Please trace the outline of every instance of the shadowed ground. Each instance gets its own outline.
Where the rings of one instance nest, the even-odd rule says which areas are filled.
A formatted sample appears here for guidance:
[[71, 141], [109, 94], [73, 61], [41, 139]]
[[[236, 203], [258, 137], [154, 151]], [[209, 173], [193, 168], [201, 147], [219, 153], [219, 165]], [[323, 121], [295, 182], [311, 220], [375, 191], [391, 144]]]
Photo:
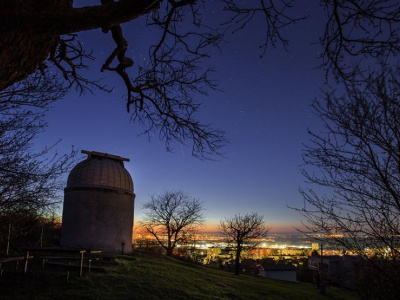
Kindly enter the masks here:
[[255, 276], [245, 275], [236, 276], [229, 272], [186, 263], [160, 255], [139, 253], [132, 255], [121, 255], [109, 257], [103, 256], [100, 261], [92, 264], [93, 266], [104, 267], [106, 272], [93, 272], [89, 275], [85, 269], [83, 278], [79, 278], [76, 269], [71, 268], [68, 283], [67, 278], [68, 268], [56, 268], [46, 265], [42, 271], [40, 261], [36, 259], [30, 263], [30, 272], [24, 276], [21, 271], [17, 272], [11, 270], [4, 273], [0, 280], [0, 293], [3, 299], [265, 299], [356, 299], [354, 295], [346, 291], [334, 288], [328, 288], [326, 297], [320, 296], [315, 286], [303, 283], [291, 283], [269, 280]]

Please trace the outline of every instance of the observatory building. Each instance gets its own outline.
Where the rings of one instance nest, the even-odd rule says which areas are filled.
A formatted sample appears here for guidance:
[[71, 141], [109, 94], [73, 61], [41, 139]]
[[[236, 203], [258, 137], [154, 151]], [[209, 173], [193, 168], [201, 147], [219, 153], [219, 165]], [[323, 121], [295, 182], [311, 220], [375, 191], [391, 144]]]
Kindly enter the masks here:
[[65, 189], [63, 209], [61, 239], [61, 246], [71, 248], [83, 248], [91, 250], [99, 250], [112, 253], [132, 253], [132, 234], [134, 210], [134, 201], [135, 197], [132, 178], [124, 166], [124, 162], [130, 159], [104, 153], [82, 150], [83, 153], [88, 155], [87, 159], [77, 164], [72, 170], [68, 178], [67, 185]]

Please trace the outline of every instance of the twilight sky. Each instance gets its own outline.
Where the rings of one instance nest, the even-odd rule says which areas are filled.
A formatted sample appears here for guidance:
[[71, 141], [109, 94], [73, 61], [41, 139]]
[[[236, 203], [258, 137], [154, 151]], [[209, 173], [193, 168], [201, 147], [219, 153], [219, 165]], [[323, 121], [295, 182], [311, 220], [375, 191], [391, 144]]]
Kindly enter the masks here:
[[[268, 49], [263, 59], [259, 58], [258, 46], [262, 41], [264, 28], [261, 23], [254, 22], [244, 30], [234, 34], [227, 34], [221, 53], [216, 50], [211, 53], [212, 57], [204, 63], [217, 69], [213, 79], [219, 80], [223, 92], [210, 92], [208, 96], [199, 95], [196, 99], [204, 103], [198, 117], [203, 123], [210, 123], [225, 132], [231, 143], [224, 148], [225, 157], [215, 161], [201, 161], [191, 157], [191, 147], [176, 145], [173, 153], [166, 152], [164, 145], [156, 136], [149, 142], [146, 136], [137, 136], [143, 128], [131, 122], [123, 97], [126, 93], [121, 79], [111, 72], [99, 73], [101, 65], [114, 48], [110, 32], [107, 36], [99, 30], [80, 33], [80, 39], [87, 50], [92, 49], [97, 61], [90, 62], [90, 77], [95, 78], [104, 78], [104, 83], [115, 89], [111, 94], [95, 91], [95, 95], [87, 94], [80, 96], [73, 90], [65, 98], [55, 103], [54, 108], [48, 112], [46, 118], [50, 128], [37, 140], [39, 145], [48, 145], [61, 138], [58, 148], [59, 152], [68, 151], [72, 145], [79, 149], [104, 152], [130, 158], [131, 162], [124, 164], [134, 180], [136, 198], [135, 209], [135, 221], [142, 217], [141, 205], [154, 193], [159, 194], [166, 190], [178, 189], [205, 201], [205, 218], [209, 226], [217, 224], [221, 218], [239, 213], [256, 212], [263, 215], [272, 233], [293, 231], [292, 226], [300, 223], [301, 216], [286, 206], [302, 206], [302, 198], [297, 188], [305, 182], [300, 173], [302, 143], [308, 142], [307, 128], [318, 129], [320, 123], [312, 113], [309, 106], [313, 98], [320, 96], [324, 81], [324, 72], [317, 68], [320, 62], [317, 58], [320, 45], [312, 45], [323, 32], [323, 24], [317, 18], [325, 13], [318, 5], [318, 1], [299, 1], [302, 7], [294, 7], [292, 14], [297, 16], [310, 15], [309, 19], [289, 27], [283, 32], [290, 42], [287, 53], [282, 47]], [[142, 26], [142, 19], [123, 25], [124, 34], [129, 43], [128, 55], [137, 60], [143, 59], [139, 52], [146, 52], [146, 40], [152, 33]], [[222, 20], [223, 14], [216, 9], [205, 16], [213, 20]], [[82, 1], [83, 5], [96, 4], [101, 1]], [[212, 10], [215, 4], [210, 1]], [[83, 158], [87, 155], [78, 154]]]

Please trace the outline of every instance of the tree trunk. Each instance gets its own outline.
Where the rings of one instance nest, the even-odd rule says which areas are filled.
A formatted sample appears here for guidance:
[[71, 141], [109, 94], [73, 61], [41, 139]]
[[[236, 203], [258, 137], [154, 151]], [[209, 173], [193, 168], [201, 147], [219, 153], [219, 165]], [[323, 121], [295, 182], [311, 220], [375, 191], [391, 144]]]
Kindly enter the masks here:
[[18, 28], [22, 29], [31, 28], [40, 33], [46, 33], [65, 34], [104, 27], [127, 22], [158, 8], [160, 0], [144, 0], [140, 1], [124, 0], [117, 2], [111, 2], [108, 4], [91, 6], [79, 8], [73, 8], [71, 2], [64, 0], [58, 0], [50, 1], [47, 6], [43, 7], [42, 0], [29, 0], [34, 3], [29, 9], [17, 7], [6, 7], [0, 6], [0, 32], [4, 32]]
[[240, 260], [241, 248], [238, 244], [238, 246], [236, 250], [235, 265], [236, 263], [235, 270], [235, 275], [239, 275], [240, 273]]
[[22, 0], [18, 1], [0, 2], [0, 91], [26, 78], [44, 64], [51, 50], [56, 44], [60, 35], [73, 33], [98, 28], [109, 29], [112, 25], [127, 22], [158, 8], [159, 0], [148, 0], [142, 1], [122, 0], [108, 4], [81, 8], [73, 8], [71, 0]]
[[166, 251], [167, 256], [172, 256], [173, 252], [173, 248], [167, 248]]

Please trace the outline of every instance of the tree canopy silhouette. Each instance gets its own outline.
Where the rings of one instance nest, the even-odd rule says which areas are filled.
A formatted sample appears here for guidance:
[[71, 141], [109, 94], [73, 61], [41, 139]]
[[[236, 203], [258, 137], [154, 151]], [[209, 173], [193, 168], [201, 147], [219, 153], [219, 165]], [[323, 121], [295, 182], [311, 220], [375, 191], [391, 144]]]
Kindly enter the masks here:
[[[216, 88], [216, 83], [210, 78], [211, 68], [204, 67], [203, 59], [208, 57], [209, 47], [217, 46], [222, 39], [221, 28], [212, 28], [202, 21], [202, 14], [207, 2], [190, 0], [143, 0], [139, 1], [125, 0], [102, 0], [96, 5], [77, 8], [72, 0], [56, 0], [52, 1], [32, 0], [22, 0], [0, 3], [0, 37], [2, 44], [0, 55], [0, 91], [26, 78], [36, 71], [52, 67], [57, 68], [62, 81], [69, 87], [76, 87], [80, 92], [91, 91], [95, 88], [106, 89], [105, 85], [92, 78], [83, 77], [80, 71], [87, 66], [86, 61], [93, 58], [89, 49], [84, 49], [82, 43], [77, 40], [77, 33], [82, 31], [101, 28], [104, 33], [111, 32], [111, 36], [115, 44], [115, 48], [102, 65], [101, 72], [115, 72], [126, 85], [126, 106], [131, 115], [131, 119], [143, 125], [145, 134], [157, 132], [169, 151], [172, 143], [192, 143], [192, 152], [195, 157], [206, 158], [219, 153], [221, 148], [227, 142], [223, 132], [196, 120], [196, 114], [201, 104], [193, 100], [193, 94], [206, 92]], [[283, 1], [261, 1], [263, 5], [244, 11], [232, 0], [220, 1], [227, 11], [233, 12], [231, 21], [236, 23], [239, 28], [249, 22], [255, 14], [263, 13], [268, 27], [266, 42], [263, 47], [270, 43], [275, 44], [279, 41], [285, 42], [280, 32], [281, 28], [297, 20], [285, 14], [291, 4]], [[141, 16], [146, 16], [146, 25], [156, 30], [158, 36], [155, 42], [149, 45], [148, 58], [143, 62], [135, 61], [127, 55], [128, 44], [120, 24], [133, 20]], [[139, 43], [145, 41], [133, 41]]]
[[168, 191], [161, 195], [154, 195], [142, 206], [145, 211], [145, 216], [143, 220], [140, 224], [144, 229], [156, 239], [160, 246], [164, 248], [168, 256], [172, 256], [174, 248], [185, 241], [190, 232], [203, 223], [203, 217], [202, 213], [203, 209], [203, 204], [199, 199], [192, 197], [181, 191]]
[[[157, 133], [169, 151], [175, 143], [191, 143], [193, 156], [205, 158], [221, 153], [221, 147], [227, 142], [223, 132], [199, 121], [196, 115], [201, 105], [193, 99], [193, 95], [217, 88], [216, 82], [211, 79], [212, 68], [205, 65], [204, 59], [208, 57], [210, 48], [218, 46], [226, 32], [235, 32], [242, 29], [255, 20], [265, 28], [261, 47], [263, 56], [269, 45], [274, 46], [281, 44], [286, 47], [289, 41], [283, 35], [284, 28], [304, 18], [303, 16], [292, 16], [290, 9], [297, 1], [271, 0], [262, 0], [249, 3], [236, 0], [222, 0], [212, 3], [224, 12], [225, 19], [216, 25], [209, 24], [202, 18], [211, 4], [206, 1], [182, 0], [102, 0], [85, 7], [76, 7], [74, 0], [21, 0], [17, 1], [3, 1], [0, 5], [0, 38], [2, 42], [0, 53], [0, 90], [7, 88], [36, 72], [52, 67], [58, 69], [60, 78], [68, 87], [76, 87], [81, 93], [97, 88], [107, 90], [106, 83], [83, 76], [81, 70], [88, 67], [88, 60], [95, 59], [90, 52], [96, 45], [83, 46], [76, 34], [82, 31], [100, 29], [105, 33], [110, 33], [116, 47], [104, 62], [100, 72], [115, 72], [126, 86], [126, 107], [133, 120], [143, 125], [145, 134]], [[320, 2], [325, 9], [326, 28], [320, 42], [323, 48], [321, 52], [322, 66], [339, 80], [353, 80], [363, 70], [360, 61], [367, 57], [389, 59], [397, 54], [399, 47], [398, 30], [399, 16], [399, 4], [395, 1], [345, 1], [332, 0]], [[129, 43], [142, 43], [146, 41], [125, 38], [121, 25], [141, 17], [146, 18], [146, 26], [151, 27], [156, 37], [148, 47], [148, 58], [144, 61], [135, 60], [127, 54]]]
[[75, 153], [74, 149], [70, 154], [59, 155], [54, 149], [57, 143], [39, 151], [34, 145], [35, 138], [46, 129], [47, 124], [43, 120], [43, 115], [52, 103], [64, 95], [65, 89], [54, 81], [52, 74], [35, 72], [26, 80], [19, 82], [0, 92], [0, 216], [20, 211], [32, 211], [43, 212], [58, 200], [58, 192], [63, 189], [61, 177], [70, 167]]
[[235, 249], [235, 274], [238, 275], [240, 274], [240, 264], [242, 251], [245, 249], [249, 249], [253, 248], [257, 245], [259, 240], [266, 237], [269, 230], [265, 225], [263, 220], [263, 216], [256, 213], [250, 213], [243, 215], [235, 215], [220, 221], [219, 229], [229, 245]]
[[[362, 262], [357, 267], [360, 276], [354, 278], [362, 298], [377, 298], [396, 299], [399, 283], [400, 213], [400, 94], [399, 69], [384, 68], [378, 73], [373, 73], [366, 77], [363, 85], [359, 84], [348, 85], [344, 94], [340, 96], [333, 92], [327, 92], [323, 102], [316, 101], [313, 105], [315, 111], [325, 126], [318, 132], [310, 131], [311, 141], [306, 147], [303, 155], [305, 164], [302, 172], [310, 186], [300, 190], [304, 200], [304, 207], [297, 210], [306, 217], [308, 231], [326, 237], [326, 242], [330, 243], [335, 242], [338, 247], [357, 253]], [[374, 290], [366, 288], [374, 281]]]

